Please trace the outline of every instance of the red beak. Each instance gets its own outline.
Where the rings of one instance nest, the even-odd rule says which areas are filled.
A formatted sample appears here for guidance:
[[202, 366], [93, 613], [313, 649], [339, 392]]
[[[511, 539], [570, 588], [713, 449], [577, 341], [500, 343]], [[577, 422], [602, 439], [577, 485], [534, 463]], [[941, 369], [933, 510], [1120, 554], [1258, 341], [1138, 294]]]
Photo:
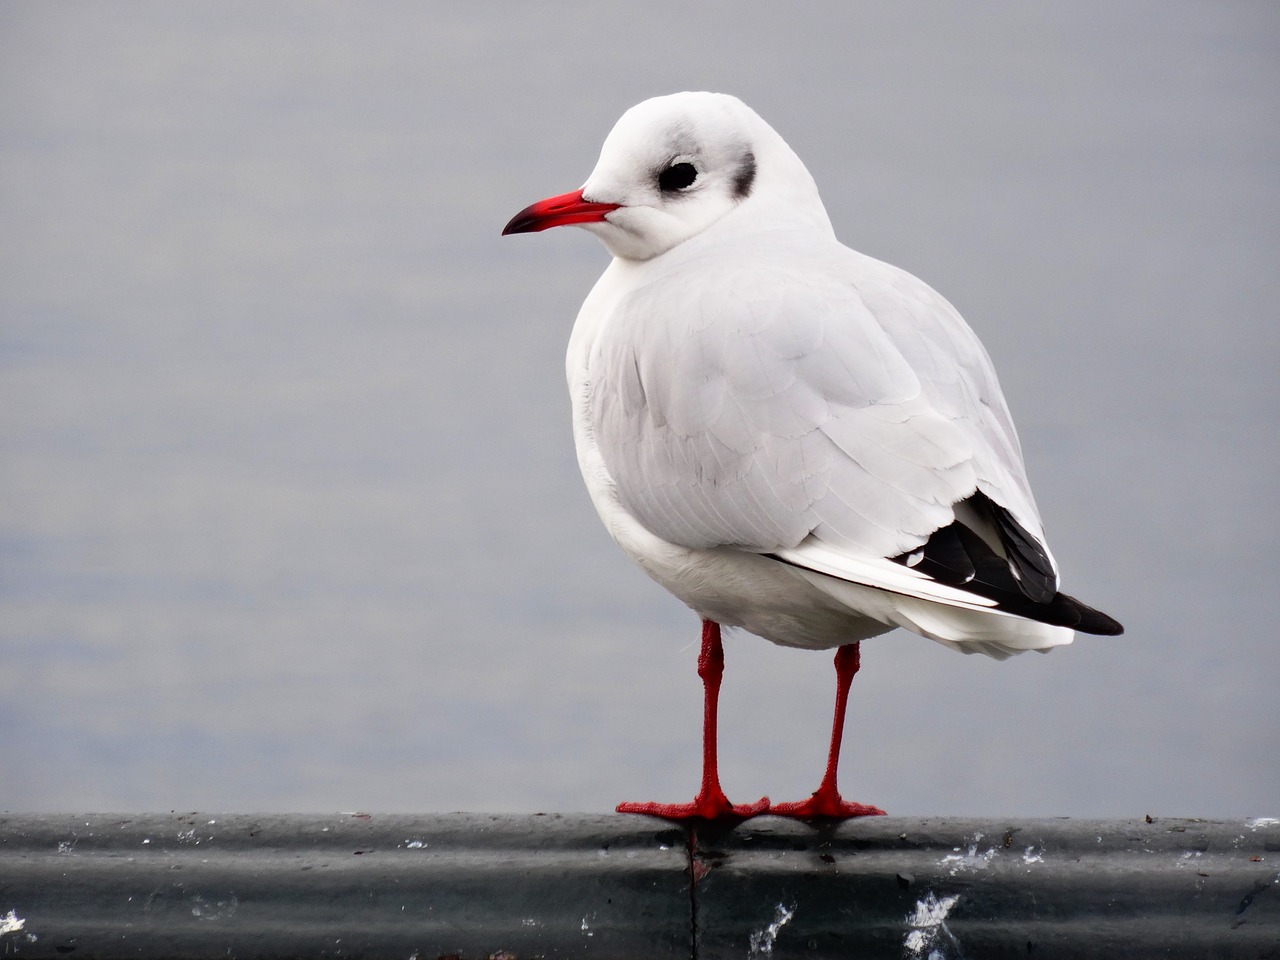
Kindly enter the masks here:
[[502, 235], [541, 231], [555, 226], [604, 221], [607, 213], [619, 208], [620, 204], [588, 202], [584, 200], [582, 190], [572, 192], [538, 201], [516, 214], [502, 231]]

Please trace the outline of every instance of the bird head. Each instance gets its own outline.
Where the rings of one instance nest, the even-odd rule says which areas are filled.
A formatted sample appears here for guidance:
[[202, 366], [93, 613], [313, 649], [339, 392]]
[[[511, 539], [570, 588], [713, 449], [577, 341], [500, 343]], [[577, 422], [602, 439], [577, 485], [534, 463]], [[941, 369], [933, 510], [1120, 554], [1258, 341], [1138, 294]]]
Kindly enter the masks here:
[[647, 261], [706, 231], [727, 216], [744, 211], [772, 209], [776, 216], [809, 218], [831, 229], [811, 176], [780, 136], [739, 99], [724, 94], [687, 92], [646, 100], [625, 112], [606, 139], [596, 166], [581, 189], [534, 203], [515, 216], [503, 230], [504, 234], [534, 232], [561, 225], [580, 225], [598, 236], [616, 258]]

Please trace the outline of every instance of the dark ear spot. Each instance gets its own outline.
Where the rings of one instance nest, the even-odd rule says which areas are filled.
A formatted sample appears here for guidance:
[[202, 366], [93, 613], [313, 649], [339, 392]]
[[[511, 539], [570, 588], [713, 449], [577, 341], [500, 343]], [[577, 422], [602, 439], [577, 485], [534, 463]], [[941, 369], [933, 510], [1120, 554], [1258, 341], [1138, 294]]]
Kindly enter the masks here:
[[750, 194], [756, 174], [756, 161], [752, 152], [747, 151], [739, 161], [738, 167], [733, 179], [734, 189], [734, 198], [738, 200], [744, 199]]

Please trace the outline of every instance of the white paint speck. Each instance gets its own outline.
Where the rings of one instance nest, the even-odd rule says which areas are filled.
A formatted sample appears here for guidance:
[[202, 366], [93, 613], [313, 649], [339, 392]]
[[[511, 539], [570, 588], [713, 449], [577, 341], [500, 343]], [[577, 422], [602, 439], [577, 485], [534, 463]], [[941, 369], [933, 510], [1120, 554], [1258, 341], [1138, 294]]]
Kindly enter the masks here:
[[1270, 827], [1280, 824], [1280, 819], [1268, 817], [1259, 817], [1246, 821], [1246, 826], [1253, 831], [1260, 827]]
[[779, 932], [795, 915], [795, 905], [788, 907], [779, 902], [775, 907], [775, 913], [773, 921], [759, 930], [751, 933], [749, 939], [751, 956], [771, 955], [774, 943]]
[[58, 854], [63, 855], [68, 855], [74, 850], [75, 844], [75, 840], [70, 841], [59, 841], [57, 849]]
[[20, 932], [24, 929], [26, 920], [17, 916], [15, 911], [11, 909], [6, 916], [0, 917], [0, 935]]
[[913, 913], [904, 919], [909, 929], [903, 941], [903, 948], [910, 957], [932, 960], [946, 960], [945, 946], [954, 946], [959, 954], [957, 940], [946, 927], [945, 921], [950, 911], [960, 899], [959, 894], [940, 899], [930, 890], [925, 898], [919, 901]]
[[1044, 863], [1043, 851], [1037, 853], [1034, 846], [1028, 846], [1024, 852], [1022, 860], [1025, 864], [1040, 863]]
[[424, 848], [428, 846], [427, 842], [421, 839], [406, 839], [405, 844], [408, 849], [417, 849]]
[[983, 853], [978, 852], [979, 843], [985, 835], [980, 832], [975, 834], [967, 848], [955, 847], [953, 853], [945, 856], [939, 860], [939, 866], [950, 866], [950, 875], [955, 876], [961, 869], [985, 869], [997, 853], [995, 846], [989, 848]]
[[594, 919], [594, 914], [590, 915], [587, 915], [582, 918], [581, 927], [581, 931], [588, 937], [594, 936], [594, 932], [590, 930], [588, 920], [589, 918]]

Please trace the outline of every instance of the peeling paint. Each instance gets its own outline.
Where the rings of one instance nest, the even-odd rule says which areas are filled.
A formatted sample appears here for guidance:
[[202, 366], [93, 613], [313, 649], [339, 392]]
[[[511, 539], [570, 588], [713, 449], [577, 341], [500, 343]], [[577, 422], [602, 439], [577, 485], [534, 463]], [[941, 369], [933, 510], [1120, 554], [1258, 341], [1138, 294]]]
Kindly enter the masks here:
[[750, 956], [764, 956], [771, 955], [774, 943], [779, 932], [795, 915], [796, 905], [786, 906], [779, 902], [775, 907], [775, 915], [773, 921], [759, 930], [751, 933], [749, 937], [750, 951]]
[[954, 948], [953, 957], [959, 957], [959, 942], [946, 926], [945, 921], [950, 911], [960, 899], [960, 895], [952, 895], [939, 900], [933, 891], [929, 891], [924, 899], [918, 901], [914, 912], [904, 919], [910, 929], [904, 938], [903, 949], [909, 958], [926, 958], [930, 960], [948, 960], [947, 946]]
[[0, 918], [0, 935], [15, 933], [22, 931], [25, 926], [26, 920], [17, 916], [15, 910], [11, 909], [8, 914]]
[[980, 842], [984, 837], [984, 833], [978, 832], [974, 836], [967, 848], [957, 847], [953, 848], [954, 852], [941, 858], [938, 862], [940, 866], [950, 866], [950, 876], [955, 876], [961, 869], [985, 869], [997, 853], [996, 847], [992, 846], [982, 853], [977, 852]]

